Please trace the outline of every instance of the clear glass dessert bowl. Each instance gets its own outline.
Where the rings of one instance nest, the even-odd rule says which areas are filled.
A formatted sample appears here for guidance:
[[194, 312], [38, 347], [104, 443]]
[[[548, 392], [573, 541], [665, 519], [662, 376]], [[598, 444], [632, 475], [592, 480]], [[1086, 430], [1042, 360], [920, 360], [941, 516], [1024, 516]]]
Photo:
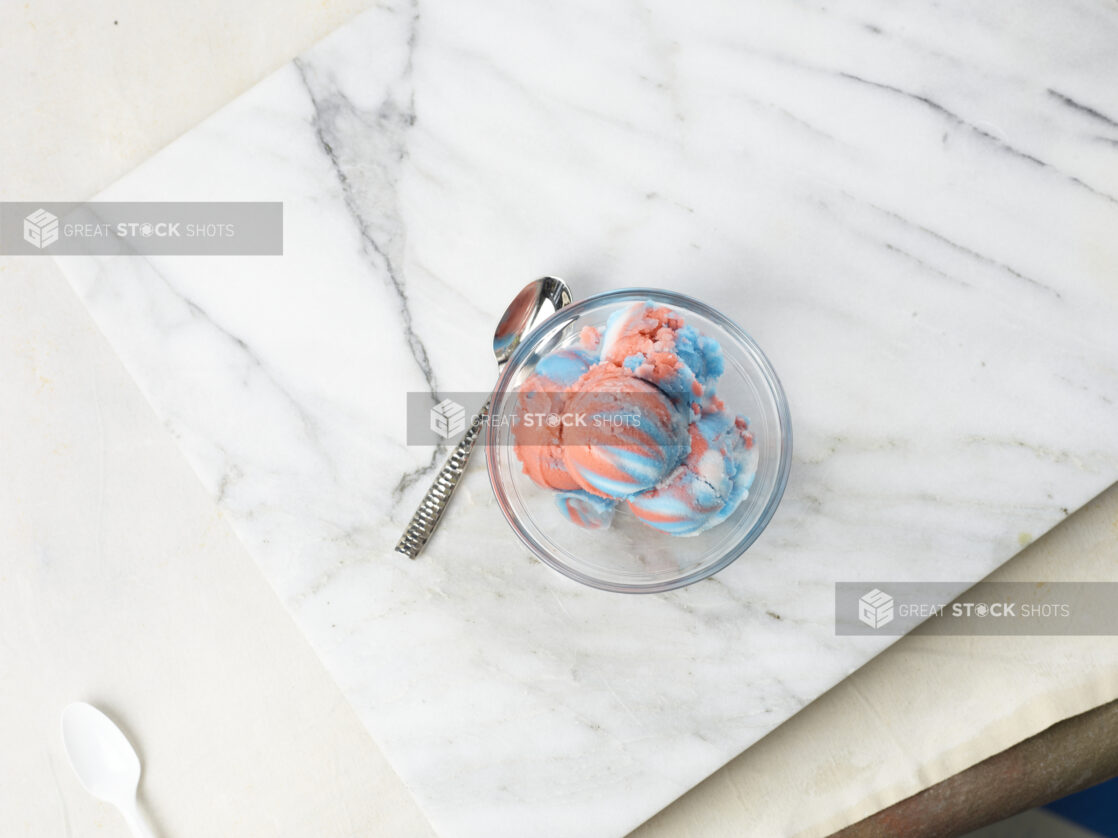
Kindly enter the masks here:
[[[773, 517], [784, 491], [791, 462], [792, 432], [787, 402], [777, 375], [760, 348], [742, 328], [711, 307], [686, 296], [660, 289], [628, 288], [593, 296], [562, 309], [526, 337], [507, 363], [495, 389], [486, 434], [486, 458], [491, 484], [502, 512], [521, 541], [539, 559], [574, 580], [604, 590], [628, 593], [661, 592], [691, 584], [722, 570], [746, 551]], [[580, 490], [569, 494], [538, 484], [526, 471], [516, 444], [523, 439], [526, 410], [521, 391], [532, 393], [539, 363], [560, 358], [565, 365], [599, 335], [608, 343], [607, 319], [616, 312], [639, 309], [646, 302], [659, 309], [666, 308], [709, 345], [711, 338], [720, 348], [722, 372], [708, 385], [732, 417], [746, 417], [749, 427], [737, 422], [749, 451], [747, 491], [719, 514], [715, 525], [684, 535], [673, 534], [637, 516], [635, 510], [660, 522], [657, 504], [603, 501], [613, 516], [609, 525], [591, 530], [574, 524], [570, 518], [594, 517], [599, 499]], [[577, 508], [589, 501], [589, 514], [580, 514], [557, 502], [558, 497], [574, 497]], [[706, 465], [690, 467], [702, 490], [709, 490]], [[700, 415], [700, 405], [689, 403], [685, 392], [681, 416]], [[656, 431], [679, 442], [678, 431], [661, 422]], [[627, 359], [629, 368], [651, 369], [642, 356]], [[644, 401], [646, 426], [655, 418]], [[672, 480], [667, 476], [653, 488], [662, 489]], [[718, 440], [726, 438], [727, 422], [723, 422]], [[725, 480], [720, 460], [713, 469]], [[708, 447], [702, 441], [687, 450]]]

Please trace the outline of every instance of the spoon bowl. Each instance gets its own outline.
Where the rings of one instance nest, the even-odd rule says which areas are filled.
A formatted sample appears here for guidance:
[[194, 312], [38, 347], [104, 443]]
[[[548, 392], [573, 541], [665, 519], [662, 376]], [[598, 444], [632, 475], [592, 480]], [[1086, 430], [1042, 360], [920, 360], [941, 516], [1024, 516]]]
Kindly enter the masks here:
[[98, 709], [84, 702], [77, 702], [65, 707], [60, 720], [63, 743], [70, 762], [82, 785], [92, 796], [118, 807], [134, 834], [140, 838], [154, 838], [154, 834], [139, 811], [136, 796], [142, 767], [137, 753], [117, 725]]
[[494, 333], [493, 349], [499, 367], [503, 366], [523, 339], [538, 325], [557, 311], [570, 303], [572, 298], [569, 288], [563, 280], [548, 276], [530, 283], [521, 290], [506, 309]]

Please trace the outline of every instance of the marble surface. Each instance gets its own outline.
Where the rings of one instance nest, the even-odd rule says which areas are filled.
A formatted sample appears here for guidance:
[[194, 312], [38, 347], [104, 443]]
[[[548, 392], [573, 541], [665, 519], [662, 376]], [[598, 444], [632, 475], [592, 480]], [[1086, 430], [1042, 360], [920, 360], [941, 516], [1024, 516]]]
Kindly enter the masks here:
[[[976, 10], [959, 4], [901, 7], [860, 1], [837, 12], [809, 6], [593, 7], [443, 3], [376, 7], [272, 76], [104, 193], [104, 199], [284, 200], [285, 256], [272, 258], [60, 259], [68, 277], [436, 828], [443, 834], [618, 835], [650, 815], [884, 647], [889, 639], [834, 637], [831, 608], [835, 579], [978, 579], [1118, 476], [1116, 343], [1118, 243], [1104, 233], [1118, 221], [1118, 98], [1112, 89], [1118, 14], [1104, 4]], [[671, 286], [720, 305], [765, 347], [788, 390], [798, 449], [786, 499], [769, 529], [744, 558], [715, 579], [673, 594], [632, 599], [581, 588], [530, 560], [504, 524], [476, 463], [442, 531], [418, 563], [390, 551], [442, 453], [403, 445], [403, 391], [485, 389], [494, 377], [487, 338], [511, 291], [545, 271], [567, 277], [579, 295], [635, 283]]]

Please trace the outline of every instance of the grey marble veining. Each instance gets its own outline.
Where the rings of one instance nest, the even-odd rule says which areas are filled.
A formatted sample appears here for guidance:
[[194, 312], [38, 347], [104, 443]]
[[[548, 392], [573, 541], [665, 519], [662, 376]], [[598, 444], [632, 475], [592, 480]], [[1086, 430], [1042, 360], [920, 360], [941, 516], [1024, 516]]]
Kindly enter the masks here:
[[[104, 199], [283, 200], [285, 256], [249, 258], [60, 259], [74, 286], [436, 828], [445, 835], [623, 835], [886, 646], [889, 639], [833, 636], [833, 583], [840, 579], [977, 580], [1118, 477], [1118, 87], [1118, 6], [1100, 1], [1063, 4], [764, 3], [529, 4], [438, 1], [378, 6], [270, 77], [107, 191]], [[765, 535], [720, 576], [677, 593], [633, 598], [581, 588], [530, 559], [499, 516], [480, 462], [473, 465], [439, 534], [416, 563], [391, 548], [445, 452], [404, 445], [404, 392], [488, 389], [495, 375], [488, 337], [509, 296], [527, 280], [547, 272], [566, 277], [579, 296], [626, 285], [670, 286], [720, 306], [764, 346], [787, 388], [796, 432], [795, 463], [785, 500]]]

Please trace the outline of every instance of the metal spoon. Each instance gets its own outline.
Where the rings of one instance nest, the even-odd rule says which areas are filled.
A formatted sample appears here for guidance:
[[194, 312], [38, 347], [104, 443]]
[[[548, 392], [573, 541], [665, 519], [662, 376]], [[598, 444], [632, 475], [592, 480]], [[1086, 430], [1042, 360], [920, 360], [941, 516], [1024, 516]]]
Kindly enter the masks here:
[[98, 709], [86, 703], [81, 702], [68, 705], [62, 713], [61, 722], [63, 743], [71, 764], [84, 788], [94, 796], [117, 807], [136, 838], [155, 838], [155, 834], [138, 806], [137, 789], [141, 770], [139, 757], [120, 729]]
[[[394, 550], [414, 559], [418, 556], [437, 527], [463, 474], [477, 438], [488, 416], [491, 405], [491, 398], [474, 419], [465, 435], [447, 460], [420, 504]], [[571, 291], [563, 280], [553, 277], [543, 277], [524, 287], [508, 306], [496, 329], [493, 340], [493, 347], [499, 368], [503, 367], [523, 338], [548, 317], [572, 301]]]

